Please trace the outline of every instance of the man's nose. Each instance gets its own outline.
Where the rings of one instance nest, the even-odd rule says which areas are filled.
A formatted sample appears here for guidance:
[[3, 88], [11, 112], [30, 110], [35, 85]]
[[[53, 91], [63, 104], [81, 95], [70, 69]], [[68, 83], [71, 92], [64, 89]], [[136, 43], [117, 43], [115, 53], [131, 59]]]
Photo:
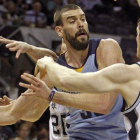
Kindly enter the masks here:
[[81, 20], [78, 20], [77, 22], [78, 28], [83, 28], [83, 24]]

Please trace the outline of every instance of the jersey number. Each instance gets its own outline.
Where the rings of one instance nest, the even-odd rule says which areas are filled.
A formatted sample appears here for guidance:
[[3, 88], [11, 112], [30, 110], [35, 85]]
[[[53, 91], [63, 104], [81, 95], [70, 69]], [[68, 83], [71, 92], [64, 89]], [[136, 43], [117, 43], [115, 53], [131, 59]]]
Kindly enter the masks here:
[[[67, 135], [66, 131], [66, 127], [65, 122], [66, 115], [62, 114], [64, 115], [61, 114], [60, 118], [61, 117], [59, 122], [59, 117], [55, 114], [54, 114], [50, 116], [52, 117], [51, 118], [56, 120], [52, 122], [53, 128], [53, 132], [55, 135], [59, 135], [59, 137], [61, 133], [63, 133], [63, 135]], [[61, 127], [62, 124], [62, 130], [61, 130], [60, 126]], [[60, 123], [61, 123], [61, 124], [60, 125]], [[61, 131], [62, 131], [62, 132], [61, 132]]]

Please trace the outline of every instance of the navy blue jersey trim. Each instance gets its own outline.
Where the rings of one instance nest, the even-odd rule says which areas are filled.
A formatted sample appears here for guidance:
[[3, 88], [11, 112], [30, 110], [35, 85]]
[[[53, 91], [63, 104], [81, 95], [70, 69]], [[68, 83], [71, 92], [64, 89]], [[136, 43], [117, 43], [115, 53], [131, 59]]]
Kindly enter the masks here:
[[95, 52], [95, 65], [98, 70], [98, 65], [96, 56], [96, 52], [98, 47], [101, 40], [100, 38], [97, 42], [97, 46]]
[[138, 119], [138, 117], [135, 111], [135, 110], [132, 111], [124, 115], [129, 119], [129, 120], [131, 123], [132, 127], [129, 132], [128, 135], [130, 139], [131, 140], [136, 140], [137, 134], [138, 133], [136, 128], [135, 125]]
[[[128, 108], [122, 111], [123, 112], [124, 112], [132, 108], [136, 103], [139, 99], [140, 95], [140, 91], [139, 94], [137, 98], [133, 104]], [[126, 101], [125, 104], [126, 106]]]
[[[101, 39], [90, 39], [89, 42], [89, 47], [88, 54], [85, 60], [85, 61], [81, 67], [83, 67], [85, 64], [88, 58], [91, 54], [95, 54], [96, 57], [96, 51], [100, 42]], [[66, 52], [61, 55], [59, 57], [57, 61], [58, 64], [59, 62], [59, 64], [67, 67], [73, 69], [80, 69], [78, 68], [73, 67], [69, 65], [68, 65], [65, 59], [65, 56]], [[95, 59], [95, 64], [97, 67], [97, 63]]]

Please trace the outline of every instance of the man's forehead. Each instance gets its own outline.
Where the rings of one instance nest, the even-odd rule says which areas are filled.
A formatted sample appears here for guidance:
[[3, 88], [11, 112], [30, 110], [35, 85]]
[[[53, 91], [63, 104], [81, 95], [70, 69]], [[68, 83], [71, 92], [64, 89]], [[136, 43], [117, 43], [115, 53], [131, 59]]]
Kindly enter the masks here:
[[67, 11], [62, 14], [62, 18], [65, 18], [73, 16], [80, 16], [84, 14], [84, 13], [81, 9], [77, 9], [75, 10], [71, 10]]

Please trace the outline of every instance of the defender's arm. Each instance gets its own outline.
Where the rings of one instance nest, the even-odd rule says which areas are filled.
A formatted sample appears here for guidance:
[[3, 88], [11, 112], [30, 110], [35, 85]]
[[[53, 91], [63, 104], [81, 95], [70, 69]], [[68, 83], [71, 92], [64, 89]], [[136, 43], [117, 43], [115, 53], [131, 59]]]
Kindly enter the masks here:
[[[98, 67], [99, 70], [104, 68], [110, 65], [117, 63], [124, 63], [124, 61], [122, 57], [122, 53], [120, 48], [117, 42], [111, 39], [107, 39], [105, 40], [101, 40], [101, 41], [97, 50], [96, 55], [96, 56]], [[64, 79], [64, 76], [67, 75], [67, 72], [63, 70], [59, 70], [58, 68], [55, 67], [55, 69], [52, 64], [52, 62], [50, 66], [47, 62], [46, 66], [47, 72], [49, 76], [51, 76], [52, 83], [57, 87], [70, 91], [72, 87], [74, 91], [76, 91], [78, 90], [77, 87], [78, 82], [77, 81], [72, 83], [70, 86], [67, 82], [70, 79]], [[104, 101], [104, 106], [106, 109], [106, 110], [110, 111], [114, 104], [117, 96], [117, 93], [109, 93], [105, 94], [102, 94], [102, 96], [96, 98], [96, 99], [100, 100], [101, 105]], [[94, 80], [96, 80], [95, 78]], [[99, 103], [98, 105], [100, 105]], [[55, 65], [56, 67], [56, 64]], [[83, 85], [84, 87], [84, 84]]]
[[39, 59], [45, 56], [49, 56], [53, 58], [55, 60], [59, 57], [55, 54], [57, 53], [55, 53], [49, 49], [44, 48], [36, 47], [27, 43], [20, 41], [13, 40], [7, 39], [3, 37], [0, 36], [0, 42], [6, 44], [6, 48], [7, 48], [11, 51], [17, 51], [16, 56], [17, 59], [19, 57], [21, 53], [27, 53], [35, 62]]
[[[109, 113], [109, 112], [106, 108], [105, 103], [100, 101], [99, 99], [101, 95], [98, 94], [110, 91], [122, 91], [122, 94], [126, 100], [129, 104], [127, 105], [132, 105], [132, 94], [131, 95], [125, 94], [126, 89], [130, 91], [131, 89], [129, 88], [137, 82], [139, 71], [140, 71], [139, 66], [135, 65], [130, 66], [122, 64], [116, 64], [109, 67], [103, 69], [95, 73], [79, 73], [75, 71], [62, 66], [59, 66], [57, 63], [56, 67], [57, 65], [61, 71], [62, 70], [66, 72], [68, 74], [63, 77], [65, 81], [65, 79], [69, 79], [70, 80], [66, 80], [66, 85], [68, 85], [71, 87], [70, 91], [74, 91], [75, 87], [76, 87], [79, 92], [83, 92], [85, 93], [74, 94], [70, 94], [56, 91], [56, 92], [53, 98], [53, 102], [63, 105], [84, 110], [91, 111], [98, 113], [105, 114]], [[31, 83], [34, 87], [34, 88], [30, 85], [21, 83], [21, 85], [26, 88], [30, 88], [35, 90], [36, 92], [29, 94], [31, 93], [24, 93], [24, 96], [33, 96], [33, 95], [37, 96], [46, 100], [48, 100], [48, 97], [51, 91], [47, 86], [43, 86], [43, 89], [42, 87], [43, 83], [40, 80], [29, 74], [25, 74], [21, 77], [25, 80]], [[74, 87], [73, 83], [77, 83]], [[92, 94], [86, 94], [86, 92], [87, 92]], [[131, 98], [131, 101], [128, 99]]]
[[[0, 107], [0, 117], [1, 115], [0, 125], [8, 125], [16, 123], [16, 122], [22, 118], [23, 120], [30, 121], [34, 122], [34, 121], [38, 120], [47, 108], [48, 108], [49, 104], [47, 100], [44, 100], [37, 97], [28, 97], [20, 96], [19, 98], [9, 105], [3, 106]], [[26, 93], [31, 93], [34, 91], [30, 90], [27, 90]], [[45, 76], [44, 79], [46, 79]]]

